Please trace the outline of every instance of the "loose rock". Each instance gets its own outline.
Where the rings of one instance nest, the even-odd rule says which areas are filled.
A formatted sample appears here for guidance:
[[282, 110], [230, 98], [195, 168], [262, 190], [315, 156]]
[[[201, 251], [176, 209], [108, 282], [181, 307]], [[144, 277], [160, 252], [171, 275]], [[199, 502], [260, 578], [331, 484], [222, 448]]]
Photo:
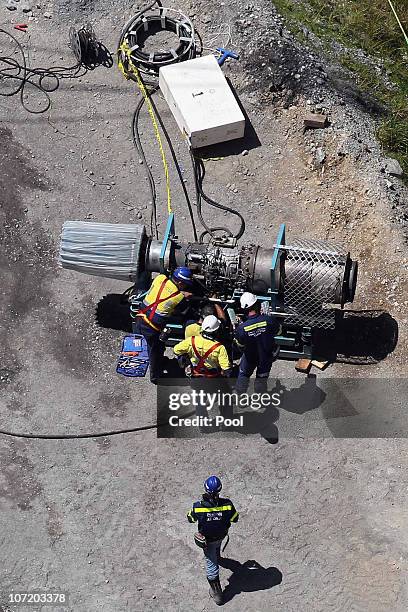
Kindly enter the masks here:
[[327, 118], [324, 114], [310, 113], [309, 113], [305, 116], [304, 121], [304, 126], [308, 128], [325, 128], [327, 125]]
[[315, 155], [315, 161], [319, 164], [323, 164], [326, 158], [326, 154], [323, 148], [322, 147], [318, 147], [316, 150]]
[[382, 171], [384, 171], [388, 174], [390, 175], [399, 177], [403, 175], [403, 170], [401, 166], [397, 160], [392, 158], [387, 158], [382, 169]]

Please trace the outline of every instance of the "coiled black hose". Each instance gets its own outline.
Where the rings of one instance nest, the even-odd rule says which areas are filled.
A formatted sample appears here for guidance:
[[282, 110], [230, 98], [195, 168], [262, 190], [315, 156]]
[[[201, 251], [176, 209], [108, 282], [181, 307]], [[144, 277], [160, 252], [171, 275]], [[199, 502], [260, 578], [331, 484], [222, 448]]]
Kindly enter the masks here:
[[[158, 76], [160, 67], [189, 59], [193, 59], [196, 55], [196, 48], [194, 27], [187, 18], [175, 19], [168, 14], [169, 9], [163, 7], [160, 0], [155, 0], [154, 2], [142, 9], [127, 22], [123, 28], [120, 37], [118, 47], [118, 53], [128, 77], [135, 80], [133, 72], [129, 67], [129, 61], [143, 74], [154, 78]], [[179, 40], [177, 48], [165, 51], [145, 52], [142, 49], [144, 43], [149, 37], [163, 30], [172, 32], [178, 36]], [[152, 15], [145, 14], [157, 5], [159, 10], [158, 14]], [[130, 51], [130, 57], [122, 52], [124, 44]]]
[[[0, 96], [7, 97], [19, 95], [21, 103], [24, 109], [32, 114], [41, 114], [49, 110], [51, 103], [50, 94], [58, 89], [61, 79], [70, 79], [83, 76], [88, 70], [92, 70], [100, 64], [110, 68], [113, 64], [112, 57], [108, 50], [97, 40], [91, 26], [87, 25], [79, 30], [71, 29], [69, 35], [69, 42], [77, 61], [74, 65], [66, 67], [57, 66], [49, 68], [34, 68], [28, 67], [26, 54], [21, 44], [14, 35], [0, 27], [0, 35], [7, 38], [15, 45], [14, 52], [7, 55], [0, 55], [0, 88], [2, 84], [5, 88], [0, 90]], [[27, 103], [27, 86], [31, 86], [42, 94], [44, 102], [39, 108], [30, 107]], [[19, 52], [15, 58], [15, 51]]]
[[[196, 199], [197, 213], [201, 223], [206, 230], [200, 235], [200, 242], [203, 242], [204, 236], [209, 235], [214, 239], [217, 238], [216, 232], [222, 232], [226, 235], [238, 239], [245, 233], [245, 221], [242, 215], [236, 210], [230, 207], [224, 205], [214, 200], [205, 194], [202, 187], [202, 183], [205, 175], [205, 169], [203, 161], [200, 159], [195, 157], [193, 150], [190, 148], [190, 155], [193, 167], [196, 195]], [[210, 227], [205, 221], [202, 214], [202, 200], [214, 207], [225, 212], [227, 212], [239, 218], [240, 222], [240, 228], [235, 235], [228, 227]]]

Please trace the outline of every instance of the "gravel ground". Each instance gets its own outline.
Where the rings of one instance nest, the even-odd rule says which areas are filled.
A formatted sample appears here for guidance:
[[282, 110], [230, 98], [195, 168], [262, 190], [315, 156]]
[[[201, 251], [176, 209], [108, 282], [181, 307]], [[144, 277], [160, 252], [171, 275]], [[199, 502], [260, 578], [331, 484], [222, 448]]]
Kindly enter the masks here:
[[[219, 473], [242, 518], [233, 529], [222, 580], [228, 587], [226, 608], [238, 610], [336, 610], [405, 611], [407, 607], [407, 444], [405, 439], [342, 439], [345, 433], [327, 425], [321, 406], [303, 414], [279, 414], [279, 444], [270, 445], [258, 431], [246, 438], [212, 436], [194, 440], [157, 440], [155, 432], [77, 441], [35, 441], [0, 438], [0, 543], [3, 559], [0, 605], [4, 611], [23, 609], [7, 603], [9, 590], [62, 589], [69, 593], [71, 603], [63, 609], [75, 611], [212, 610], [199, 553], [184, 515], [208, 473]], [[130, 140], [130, 120], [138, 94], [115, 67], [97, 69], [78, 80], [64, 81], [52, 97], [52, 112], [36, 116], [26, 114], [16, 98], [0, 100], [1, 298], [1, 427], [16, 431], [76, 433], [134, 427], [155, 421], [156, 397], [148, 381], [119, 379], [114, 370], [122, 334], [122, 319], [111, 319], [100, 299], [124, 291], [124, 284], [58, 270], [56, 260], [61, 224], [68, 219], [148, 223], [148, 188]], [[249, 155], [236, 154], [207, 163], [209, 190], [213, 196], [238, 208], [248, 220], [245, 241], [270, 245], [281, 222], [287, 223], [289, 236], [309, 236], [344, 243], [362, 266], [354, 307], [387, 311], [399, 324], [399, 342], [392, 355], [369, 368], [337, 365], [324, 372], [323, 377], [398, 378], [406, 377], [407, 307], [406, 191], [400, 180], [383, 173], [384, 158], [374, 137], [375, 124], [353, 88], [333, 68], [293, 41], [267, 1], [249, 5], [202, 2], [176, 4], [195, 18], [207, 42], [225, 21], [231, 24], [234, 45], [242, 59], [225, 67], [258, 136], [245, 144]], [[113, 52], [120, 28], [132, 11], [121, 2], [58, 2], [34, 8], [28, 34], [16, 34], [29, 48], [31, 65], [72, 64], [72, 54], [64, 42], [70, 25], [91, 20], [99, 37]], [[181, 159], [189, 189], [193, 188], [187, 153], [163, 101], [157, 101]], [[172, 171], [173, 196], [179, 236], [191, 237], [184, 202]], [[327, 112], [331, 124], [326, 130], [303, 133], [303, 116], [308, 109]], [[143, 117], [143, 137], [156, 176], [161, 174], [148, 118]], [[276, 373], [295, 377], [299, 387], [305, 379], [293, 371], [293, 363], [278, 363]], [[12, 13], [0, 7], [5, 25], [27, 20], [19, 8]], [[161, 230], [165, 224], [164, 180], [158, 181]], [[315, 160], [319, 147], [325, 154], [324, 164]], [[248, 560], [254, 560], [264, 569], [249, 569]]]

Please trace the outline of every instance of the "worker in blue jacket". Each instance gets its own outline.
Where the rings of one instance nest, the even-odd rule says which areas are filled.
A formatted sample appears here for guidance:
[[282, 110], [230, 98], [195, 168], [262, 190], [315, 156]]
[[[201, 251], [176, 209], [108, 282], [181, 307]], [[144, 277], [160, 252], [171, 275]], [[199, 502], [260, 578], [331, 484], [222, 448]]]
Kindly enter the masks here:
[[266, 391], [268, 379], [272, 365], [279, 353], [279, 349], [275, 341], [275, 336], [280, 333], [280, 325], [275, 317], [261, 314], [261, 304], [254, 294], [245, 291], [240, 299], [240, 304], [244, 314], [244, 321], [238, 325], [235, 331], [235, 341], [243, 352], [239, 367], [239, 371], [236, 386], [238, 393], [247, 391], [250, 378], [256, 368], [255, 390], [260, 391]]
[[227, 535], [231, 524], [238, 521], [239, 515], [230, 499], [218, 497], [223, 485], [217, 476], [210, 476], [204, 483], [205, 490], [201, 500], [194, 503], [192, 509], [188, 512], [187, 517], [190, 523], [198, 522], [198, 533], [194, 536], [197, 545], [203, 548], [206, 561], [207, 580], [210, 586], [210, 594], [217, 605], [221, 605], [223, 601], [222, 590], [219, 578], [220, 549], [222, 541]]

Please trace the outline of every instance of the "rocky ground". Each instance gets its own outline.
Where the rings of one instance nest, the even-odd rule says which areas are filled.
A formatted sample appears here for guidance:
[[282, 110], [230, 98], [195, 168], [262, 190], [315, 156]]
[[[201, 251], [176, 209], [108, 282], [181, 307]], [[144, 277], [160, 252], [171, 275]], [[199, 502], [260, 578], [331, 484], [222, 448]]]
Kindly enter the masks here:
[[[407, 501], [405, 481], [407, 450], [403, 409], [393, 439], [345, 439], [348, 420], [326, 418], [323, 405], [311, 411], [281, 411], [276, 425], [280, 439], [277, 445], [268, 444], [259, 425], [248, 438], [211, 436], [197, 440], [157, 440], [155, 432], [75, 441], [0, 439], [0, 546], [4, 560], [0, 604], [5, 611], [21, 609], [8, 603], [7, 592], [42, 588], [68, 591], [72, 612], [211, 609], [199, 553], [184, 515], [208, 473], [218, 473], [242, 514], [226, 552], [230, 561], [221, 578], [228, 586], [226, 608], [241, 610], [336, 610], [405, 611], [407, 606]], [[123, 330], [123, 315], [105, 308], [126, 285], [59, 270], [56, 264], [60, 229], [66, 219], [148, 223], [148, 188], [130, 137], [130, 121], [139, 93], [114, 67], [97, 69], [73, 81], [64, 80], [52, 97], [52, 110], [42, 115], [28, 115], [16, 97], [0, 99], [1, 299], [1, 397], [2, 430], [60, 433], [103, 431], [141, 426], [155, 421], [156, 401], [148, 381], [119, 380], [114, 370]], [[249, 3], [171, 2], [194, 17], [207, 48], [219, 45], [229, 24], [232, 38], [229, 44], [241, 58], [224, 66], [256, 132], [228, 156], [207, 161], [208, 190], [214, 197], [239, 209], [247, 220], [245, 241], [269, 245], [284, 221], [290, 238], [304, 235], [343, 243], [361, 264], [354, 308], [386, 311], [399, 326], [399, 341], [394, 351], [383, 361], [366, 367], [336, 364], [318, 378], [402, 379], [406, 376], [408, 255], [405, 241], [407, 192], [400, 177], [394, 176], [375, 138], [375, 102], [364, 98], [339, 68], [295, 41], [268, 1]], [[99, 38], [114, 53], [121, 26], [134, 11], [122, 2], [57, 2], [24, 7], [17, 1], [13, 10], [1, 5], [2, 24], [23, 42], [33, 65], [71, 65], [72, 55], [66, 43], [69, 26], [91, 21]], [[164, 184], [148, 117], [142, 117], [143, 140], [158, 183], [161, 231], [166, 223]], [[163, 100], [156, 100], [176, 147], [189, 189], [193, 189], [187, 152]], [[178, 234], [192, 236], [185, 205], [173, 169], [171, 173]], [[303, 118], [309, 110], [326, 113], [331, 124], [324, 130], [303, 131]], [[276, 374], [295, 377], [293, 383], [300, 388], [305, 378], [293, 371], [293, 363], [278, 363]], [[28, 22], [28, 35], [12, 30], [12, 23]], [[38, 108], [42, 100], [30, 90], [28, 100]], [[247, 560], [255, 560], [262, 568], [256, 575]], [[1, 56], [9, 43], [1, 36]]]

